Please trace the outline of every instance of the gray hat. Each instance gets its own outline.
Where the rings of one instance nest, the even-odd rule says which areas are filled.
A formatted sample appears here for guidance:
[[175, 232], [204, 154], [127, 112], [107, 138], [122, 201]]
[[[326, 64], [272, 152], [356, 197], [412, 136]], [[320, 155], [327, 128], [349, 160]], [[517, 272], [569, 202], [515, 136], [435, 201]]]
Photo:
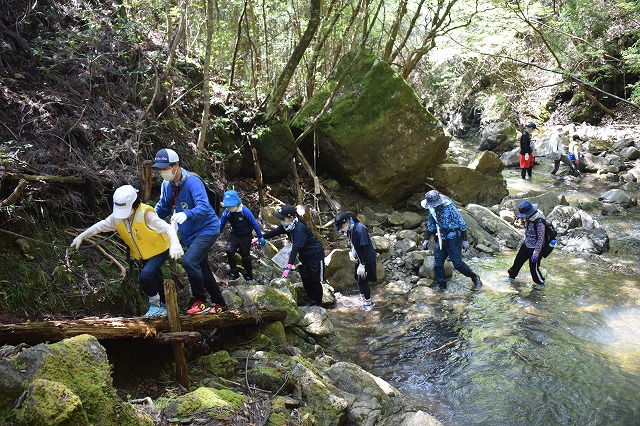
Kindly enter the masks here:
[[447, 202], [447, 198], [442, 195], [436, 190], [429, 190], [425, 195], [425, 199], [421, 201], [421, 206], [426, 209], [437, 207]]

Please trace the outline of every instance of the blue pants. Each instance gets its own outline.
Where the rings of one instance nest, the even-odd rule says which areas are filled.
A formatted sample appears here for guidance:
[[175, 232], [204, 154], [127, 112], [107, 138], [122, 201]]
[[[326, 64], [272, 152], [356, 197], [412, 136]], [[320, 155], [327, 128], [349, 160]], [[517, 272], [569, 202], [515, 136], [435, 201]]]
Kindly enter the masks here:
[[188, 276], [193, 296], [198, 300], [205, 302], [207, 301], [207, 291], [211, 297], [212, 302], [223, 306], [227, 306], [209, 264], [208, 259], [209, 251], [217, 239], [218, 234], [214, 235], [202, 235], [195, 238], [192, 243], [187, 249], [182, 259], [182, 264]]
[[169, 250], [143, 261], [143, 266], [140, 272], [139, 280], [144, 292], [150, 297], [159, 294], [161, 303], [165, 303], [164, 286], [164, 281], [161, 269], [162, 265], [169, 258]]
[[442, 243], [442, 248], [441, 250], [437, 241], [434, 253], [434, 264], [435, 282], [439, 285], [443, 285], [446, 283], [446, 279], [444, 267], [444, 262], [448, 256], [454, 268], [464, 275], [468, 277], [472, 278], [476, 275], [464, 261], [462, 261], [462, 238], [457, 232], [454, 238], [443, 238]]

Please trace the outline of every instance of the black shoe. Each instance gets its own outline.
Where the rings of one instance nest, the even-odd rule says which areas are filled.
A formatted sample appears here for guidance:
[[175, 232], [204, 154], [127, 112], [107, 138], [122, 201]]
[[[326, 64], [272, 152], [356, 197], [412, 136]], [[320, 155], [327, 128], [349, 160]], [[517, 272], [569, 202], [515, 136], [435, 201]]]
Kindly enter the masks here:
[[247, 274], [243, 275], [243, 277], [245, 280], [246, 281], [252, 281], [254, 279], [252, 274]]
[[483, 285], [481, 280], [479, 276], [476, 274], [473, 278], [472, 276], [473, 288], [475, 290], [480, 289], [482, 286]]
[[557, 172], [558, 171], [553, 171], [552, 170], [551, 175], [555, 175]]
[[434, 284], [434, 288], [437, 290], [445, 290], [447, 285], [446, 281], [444, 282], [435, 282]]
[[237, 280], [240, 276], [240, 274], [236, 271], [231, 271], [228, 277], [229, 280]]
[[508, 272], [509, 279], [513, 280], [514, 279], [516, 278], [517, 274], [514, 275], [511, 270], [506, 271]]
[[309, 307], [316, 306], [316, 302], [312, 300], [309, 300], [305, 305], [305, 307]]

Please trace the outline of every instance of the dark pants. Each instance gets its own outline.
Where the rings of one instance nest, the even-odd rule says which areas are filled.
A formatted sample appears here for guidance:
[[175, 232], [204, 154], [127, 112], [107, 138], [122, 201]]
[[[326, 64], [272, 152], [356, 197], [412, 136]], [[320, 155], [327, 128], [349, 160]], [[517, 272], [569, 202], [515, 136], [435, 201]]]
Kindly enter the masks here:
[[524, 179], [525, 179], [526, 175], [528, 175], [530, 179], [532, 176], [532, 172], [533, 166], [530, 167], [526, 168], [521, 168], [521, 178]]
[[161, 303], [165, 303], [164, 285], [164, 281], [161, 269], [162, 265], [169, 257], [169, 250], [143, 261], [143, 265], [139, 277], [140, 283], [145, 293], [150, 297], [152, 297], [159, 294]]
[[529, 266], [532, 278], [535, 283], [540, 284], [544, 284], [544, 278], [539, 268], [540, 267], [541, 255], [536, 264], [530, 261], [531, 257], [535, 249], [526, 247], [527, 246], [523, 243], [520, 248], [508, 273], [511, 278], [515, 278], [518, 274], [521, 268], [525, 262], [529, 261]]
[[193, 296], [198, 300], [205, 302], [207, 301], [207, 291], [211, 297], [212, 302], [223, 306], [227, 306], [209, 264], [208, 259], [209, 250], [217, 239], [218, 235], [203, 235], [197, 237], [187, 249], [182, 259], [182, 264], [188, 276]]
[[446, 277], [444, 267], [444, 262], [448, 256], [454, 268], [467, 277], [474, 278], [476, 275], [464, 261], [462, 261], [462, 236], [457, 232], [455, 238], [443, 238], [442, 245], [442, 250], [436, 240], [436, 246], [434, 252], [434, 266], [435, 280], [437, 284], [443, 286], [446, 282]]
[[375, 261], [370, 263], [365, 264], [366, 277], [361, 277], [357, 275], [357, 269], [360, 263], [356, 263], [354, 270], [354, 278], [357, 282], [360, 294], [364, 296], [367, 300], [371, 298], [370, 286], [369, 286], [368, 282], [377, 282], [377, 277], [376, 264]]
[[245, 275], [252, 276], [252, 264], [250, 255], [252, 235], [253, 234], [237, 235], [234, 232], [230, 233], [226, 248], [226, 252], [231, 273], [237, 273], [236, 252], [239, 251], [242, 259], [242, 264], [245, 271]]
[[324, 263], [322, 259], [318, 261], [308, 261], [301, 264], [298, 269], [300, 275], [302, 280], [303, 286], [311, 304], [322, 305], [323, 292], [323, 288], [321, 283], [324, 279]]
[[560, 162], [562, 162], [569, 167], [571, 171], [575, 176], [579, 175], [578, 169], [575, 165], [566, 155], [562, 154], [559, 160], [554, 160], [554, 168], [552, 172], [550, 173], [555, 174], [559, 169]]

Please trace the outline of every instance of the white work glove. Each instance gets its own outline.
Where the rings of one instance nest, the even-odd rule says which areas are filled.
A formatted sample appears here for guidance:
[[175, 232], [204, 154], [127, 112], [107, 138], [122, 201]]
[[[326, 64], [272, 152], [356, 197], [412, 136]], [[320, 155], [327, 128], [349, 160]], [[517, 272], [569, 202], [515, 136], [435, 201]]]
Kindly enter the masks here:
[[351, 261], [355, 263], [358, 260], [357, 255], [353, 247], [352, 248], [349, 253], [349, 257]]
[[465, 251], [469, 249], [470, 247], [470, 245], [468, 241], [464, 240], [462, 243], [462, 247]]
[[527, 152], [524, 156], [525, 161], [528, 161], [529, 159], [529, 155]]
[[173, 222], [180, 224], [184, 223], [187, 219], [187, 217], [186, 213], [182, 212], [177, 212], [179, 213], [176, 213], [172, 216], [170, 221]]
[[172, 243], [170, 246], [169, 250], [169, 254], [172, 259], [177, 260], [181, 258], [184, 254], [183, 248], [182, 248], [181, 244], [177, 243]]
[[365, 265], [361, 263], [357, 268], [356, 272], [358, 276], [363, 278], [367, 276], [366, 275]]
[[422, 244], [422, 247], [424, 251], [428, 250], [429, 244], [429, 239], [425, 239]]
[[76, 250], [79, 249], [79, 248], [83, 241], [86, 236], [87, 238], [86, 231], [76, 236], [78, 237], [75, 237], [70, 246], [71, 247], [75, 247]]

